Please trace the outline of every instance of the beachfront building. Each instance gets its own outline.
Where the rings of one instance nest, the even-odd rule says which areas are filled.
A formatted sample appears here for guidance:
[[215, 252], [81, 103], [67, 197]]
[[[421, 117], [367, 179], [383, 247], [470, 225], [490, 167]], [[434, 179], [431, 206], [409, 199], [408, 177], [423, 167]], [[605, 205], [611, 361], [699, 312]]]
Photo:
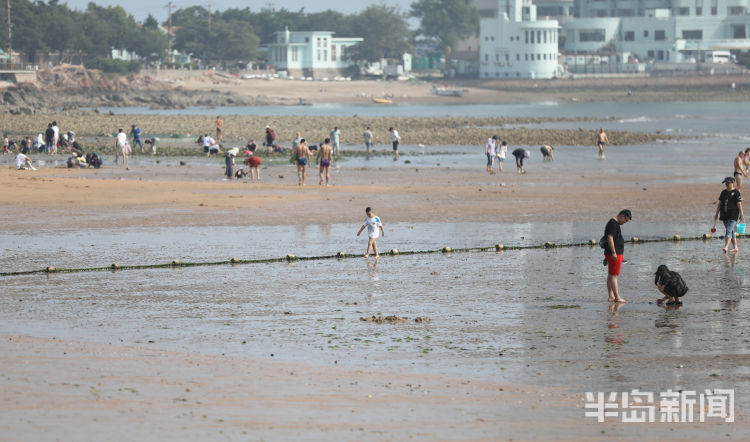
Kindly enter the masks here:
[[537, 20], [536, 6], [529, 0], [495, 0], [495, 8], [480, 9], [480, 50], [479, 73], [481, 79], [498, 78], [502, 79], [521, 78], [554, 78], [558, 73], [558, 20]]
[[333, 32], [323, 31], [300, 31], [290, 32], [287, 27], [284, 32], [276, 32], [272, 43], [267, 45], [267, 60], [277, 71], [286, 71], [288, 75], [296, 77], [331, 78], [345, 75], [345, 70], [353, 64], [349, 52], [352, 47], [363, 41], [363, 38], [333, 38]]
[[623, 62], [631, 61], [678, 62], [708, 61], [706, 56], [716, 51], [741, 50], [750, 49], [750, 17], [748, 10], [749, 0], [577, 0], [577, 18], [564, 22], [565, 52], [569, 54], [579, 54], [599, 52], [618, 54]]

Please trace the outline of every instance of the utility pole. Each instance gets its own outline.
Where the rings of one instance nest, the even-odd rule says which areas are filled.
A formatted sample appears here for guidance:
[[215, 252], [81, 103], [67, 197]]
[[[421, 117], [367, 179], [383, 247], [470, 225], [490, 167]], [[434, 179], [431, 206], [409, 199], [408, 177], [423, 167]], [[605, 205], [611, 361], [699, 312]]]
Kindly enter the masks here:
[[10, 0], [7, 0], [7, 6], [8, 14], [7, 18], [8, 24], [8, 62], [12, 64], [12, 32], [11, 11]]
[[208, 32], [210, 35], [211, 29], [211, 12], [212, 4], [208, 4], [207, 6], [208, 10]]
[[172, 54], [171, 45], [172, 20], [172, 10], [173, 4], [171, 1], [167, 4], [168, 12], [168, 64], [171, 64], [172, 60], [171, 58]]

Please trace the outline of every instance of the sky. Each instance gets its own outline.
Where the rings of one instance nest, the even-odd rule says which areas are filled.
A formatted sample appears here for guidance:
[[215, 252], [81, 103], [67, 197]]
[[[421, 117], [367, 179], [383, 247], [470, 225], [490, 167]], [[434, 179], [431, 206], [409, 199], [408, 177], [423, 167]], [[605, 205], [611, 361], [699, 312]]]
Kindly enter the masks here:
[[[209, 4], [213, 10], [224, 10], [232, 8], [241, 8], [250, 7], [251, 11], [258, 11], [266, 6], [271, 5], [277, 9], [285, 8], [294, 11], [304, 8], [306, 12], [317, 12], [331, 9], [346, 14], [358, 12], [373, 4], [386, 4], [390, 6], [398, 6], [402, 11], [407, 12], [413, 0], [313, 0], [260, 0], [256, 1], [242, 0], [172, 0], [174, 9], [186, 8], [192, 6], [202, 6], [206, 8]], [[166, 20], [168, 15], [167, 0], [60, 0], [60, 3], [67, 3], [71, 9], [85, 10], [88, 3], [92, 2], [101, 6], [111, 6], [120, 5], [138, 21], [143, 21], [149, 13], [161, 22]]]

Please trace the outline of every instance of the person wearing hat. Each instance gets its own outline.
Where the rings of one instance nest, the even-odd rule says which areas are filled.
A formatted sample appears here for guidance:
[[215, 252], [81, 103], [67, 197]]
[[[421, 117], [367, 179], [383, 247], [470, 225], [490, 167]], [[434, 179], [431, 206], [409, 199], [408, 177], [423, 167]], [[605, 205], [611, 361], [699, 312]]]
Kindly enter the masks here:
[[[738, 252], [735, 230], [738, 218], [744, 222], [744, 215], [741, 202], [742, 200], [739, 190], [735, 189], [735, 179], [732, 177], [727, 177], [721, 182], [725, 185], [725, 189], [720, 194], [714, 218], [714, 229], [716, 225], [717, 218], [723, 221], [726, 229], [725, 238], [725, 244], [722, 250], [725, 254], [729, 251]], [[731, 242], [733, 249], [728, 249]]]

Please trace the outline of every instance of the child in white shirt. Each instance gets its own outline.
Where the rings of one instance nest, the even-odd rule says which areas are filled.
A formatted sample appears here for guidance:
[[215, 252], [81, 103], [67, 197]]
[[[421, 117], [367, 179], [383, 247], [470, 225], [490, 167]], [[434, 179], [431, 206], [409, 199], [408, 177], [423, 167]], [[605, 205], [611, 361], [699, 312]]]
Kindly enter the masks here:
[[366, 214], [367, 216], [362, 226], [356, 236], [360, 236], [361, 232], [366, 228], [368, 229], [368, 235], [369, 237], [367, 250], [365, 256], [363, 257], [368, 258], [371, 251], [374, 251], [376, 259], [379, 256], [376, 241], [382, 231], [382, 236], [385, 236], [383, 225], [380, 220], [372, 211], [370, 207], [366, 207]]

